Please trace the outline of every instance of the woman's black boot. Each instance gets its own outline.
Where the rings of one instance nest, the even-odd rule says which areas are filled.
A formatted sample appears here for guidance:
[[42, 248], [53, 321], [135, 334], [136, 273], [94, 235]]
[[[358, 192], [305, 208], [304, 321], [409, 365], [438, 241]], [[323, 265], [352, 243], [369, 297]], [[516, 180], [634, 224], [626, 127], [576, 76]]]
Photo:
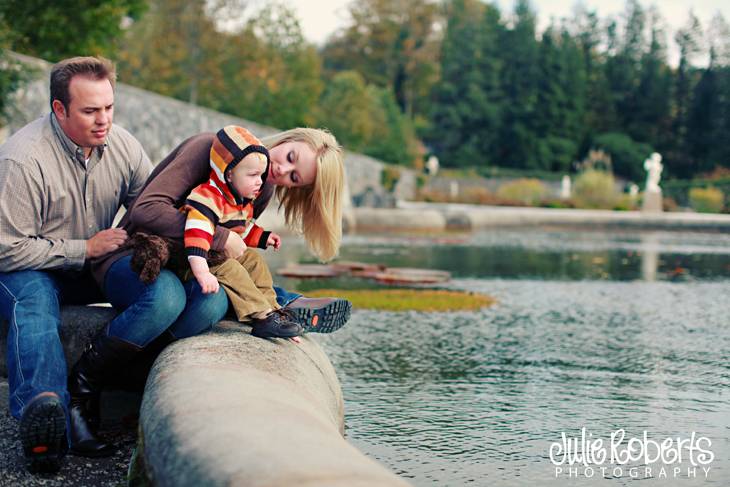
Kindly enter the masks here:
[[89, 457], [100, 457], [111, 456], [115, 450], [114, 446], [101, 440], [97, 434], [99, 423], [99, 401], [101, 390], [105, 385], [114, 381], [138, 355], [142, 349], [125, 341], [108, 335], [108, 327], [105, 327], [86, 347], [80, 359], [74, 366], [68, 380], [68, 390], [71, 396], [69, 408], [69, 429], [68, 434], [71, 454]]

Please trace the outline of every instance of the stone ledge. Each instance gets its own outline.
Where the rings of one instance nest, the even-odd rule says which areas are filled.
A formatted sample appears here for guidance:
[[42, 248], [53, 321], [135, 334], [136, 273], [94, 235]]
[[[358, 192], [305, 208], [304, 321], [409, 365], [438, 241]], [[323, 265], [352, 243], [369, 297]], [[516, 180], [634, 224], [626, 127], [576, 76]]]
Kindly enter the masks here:
[[[84, 347], [98, 330], [115, 317], [116, 313], [109, 305], [79, 306], [63, 306], [61, 312], [61, 326], [59, 331], [64, 348], [68, 368], [80, 358]], [[8, 328], [8, 324], [0, 319], [0, 375], [7, 378], [7, 365], [6, 360]]]
[[[264, 340], [249, 335], [249, 328], [224, 320], [212, 332], [179, 341], [166, 348], [155, 363], [148, 379], [141, 406], [139, 445], [132, 469], [137, 474], [129, 482], [160, 486], [331, 486], [408, 486], [406, 482], [361, 453], [344, 439], [344, 409], [341, 389], [332, 364], [311, 335], [304, 337], [299, 345], [283, 340]], [[86, 342], [116, 314], [112, 308], [97, 306], [67, 306], [62, 309], [61, 337], [68, 364], [78, 359]], [[0, 328], [1, 372], [7, 374], [5, 359], [8, 326], [4, 322]]]
[[140, 442], [134, 470], [142, 471], [152, 485], [165, 486], [231, 485], [240, 486], [405, 486], [409, 484], [368, 458], [343, 439], [344, 425], [342, 392], [331, 363], [311, 335], [304, 337], [299, 345], [283, 340], [264, 340], [253, 337], [236, 322], [221, 322], [213, 332], [177, 342], [165, 349], [156, 362], [148, 378], [140, 414]]
[[351, 208], [349, 217], [352, 221], [349, 227], [355, 231], [438, 231], [459, 230], [464, 231], [503, 227], [533, 226], [544, 225], [597, 229], [609, 227], [636, 230], [677, 230], [700, 231], [730, 231], [730, 215], [674, 212], [656, 213], [651, 212], [515, 207], [399, 201], [395, 209]]

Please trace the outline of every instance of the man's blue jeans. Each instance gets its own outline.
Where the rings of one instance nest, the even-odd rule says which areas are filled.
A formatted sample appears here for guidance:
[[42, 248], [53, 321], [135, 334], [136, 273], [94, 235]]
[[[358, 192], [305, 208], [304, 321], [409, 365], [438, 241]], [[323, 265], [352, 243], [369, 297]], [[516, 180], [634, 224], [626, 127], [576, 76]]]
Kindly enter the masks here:
[[[48, 391], [57, 393], [65, 405], [70, 397], [66, 389], [67, 371], [64, 354], [58, 331], [60, 326], [60, 306], [66, 304], [85, 304], [105, 301], [90, 278], [71, 277], [62, 273], [29, 270], [0, 274], [0, 314], [9, 324], [7, 354], [9, 385], [9, 402], [11, 414], [19, 419], [26, 404], [39, 393]], [[130, 257], [119, 259], [110, 269], [105, 277], [105, 292], [109, 301], [121, 313], [109, 324], [109, 334], [133, 344], [142, 347], [168, 329], [178, 338], [195, 335], [208, 329], [223, 317], [228, 307], [228, 301], [222, 288], [218, 293], [204, 295], [194, 280], [183, 284], [169, 271], [163, 271], [155, 282], [149, 285], [143, 284], [129, 266]]]
[[14, 417], [19, 418], [25, 406], [35, 395], [45, 391], [55, 392], [67, 405], [68, 395], [66, 388], [66, 367], [64, 353], [59, 337], [60, 304], [85, 304], [104, 301], [98, 288], [89, 276], [30, 270], [0, 273], [0, 315], [8, 324], [8, 333], [6, 357], [8, 370], [10, 411]]

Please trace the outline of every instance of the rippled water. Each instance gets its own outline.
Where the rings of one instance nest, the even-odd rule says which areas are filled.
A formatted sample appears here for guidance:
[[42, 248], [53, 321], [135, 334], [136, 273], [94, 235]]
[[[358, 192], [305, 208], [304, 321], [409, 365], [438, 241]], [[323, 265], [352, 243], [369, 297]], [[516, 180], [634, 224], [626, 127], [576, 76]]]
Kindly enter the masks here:
[[[707, 477], [699, 466], [695, 478], [688, 478], [686, 461], [677, 475], [671, 465], [665, 467], [666, 477], [658, 477], [662, 462], [652, 464], [650, 477], [640, 462], [633, 474], [646, 485], [726, 485], [730, 484], [730, 239], [727, 235], [652, 233], [643, 236], [533, 230], [488, 232], [445, 239], [374, 237], [348, 237], [342, 252], [344, 258], [451, 270], [456, 277], [447, 287], [485, 293], [498, 298], [497, 306], [477, 312], [437, 313], [392, 313], [358, 310], [343, 330], [320, 338], [338, 372], [345, 393], [347, 437], [360, 448], [418, 486], [501, 485], [633, 485], [628, 466], [616, 478], [608, 461], [605, 481], [599, 469], [591, 479], [581, 467], [574, 478], [558, 473], [549, 458], [550, 444], [561, 440], [561, 431], [574, 438], [582, 428], [607, 441], [613, 431], [625, 429], [627, 439], [648, 432], [650, 439], [709, 437], [714, 458]], [[286, 281], [287, 286], [318, 287], [328, 283]]]

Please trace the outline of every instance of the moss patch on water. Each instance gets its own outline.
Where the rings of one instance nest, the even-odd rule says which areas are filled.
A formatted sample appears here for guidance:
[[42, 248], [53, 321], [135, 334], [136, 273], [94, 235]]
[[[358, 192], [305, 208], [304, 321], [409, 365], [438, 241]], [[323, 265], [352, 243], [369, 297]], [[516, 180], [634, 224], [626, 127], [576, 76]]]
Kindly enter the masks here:
[[307, 297], [324, 297], [335, 296], [350, 300], [356, 309], [372, 309], [388, 311], [425, 311], [430, 312], [468, 310], [474, 310], [490, 306], [495, 302], [494, 298], [484, 295], [460, 291], [425, 289], [371, 289], [349, 290], [321, 289], [306, 292]]

